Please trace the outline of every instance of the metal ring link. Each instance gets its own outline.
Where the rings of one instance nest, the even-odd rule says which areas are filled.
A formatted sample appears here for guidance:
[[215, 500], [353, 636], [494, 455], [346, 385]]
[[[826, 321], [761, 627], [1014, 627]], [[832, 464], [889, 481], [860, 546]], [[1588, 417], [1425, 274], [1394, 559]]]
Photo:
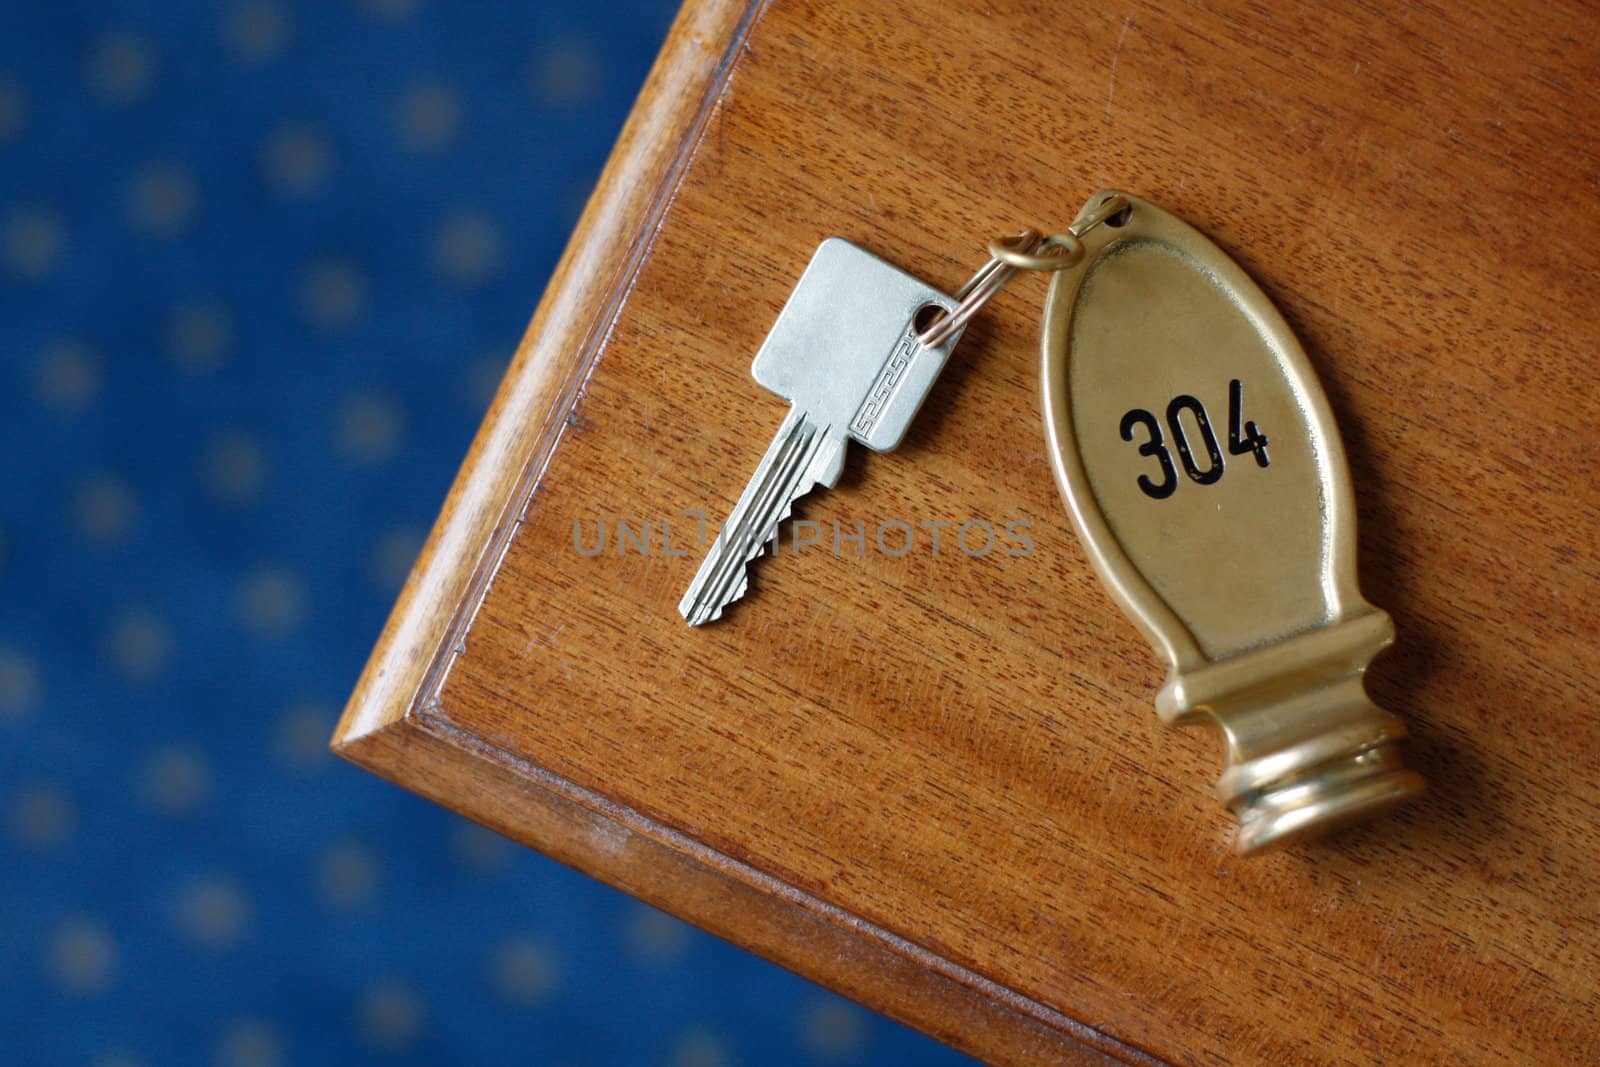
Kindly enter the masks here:
[[1086, 208], [1068, 228], [1069, 232], [1076, 238], [1080, 238], [1094, 228], [1108, 222], [1129, 209], [1130, 205], [1128, 199], [1124, 196], [1117, 194], [1108, 197], [1092, 209]]
[[1039, 231], [1030, 228], [1012, 237], [997, 238], [987, 243], [991, 258], [954, 295], [958, 305], [917, 336], [924, 347], [937, 348], [944, 344], [1005, 286], [1018, 270], [1055, 272], [1076, 266], [1086, 254], [1081, 237], [1097, 226], [1108, 222], [1129, 208], [1126, 197], [1114, 195], [1082, 213], [1064, 233], [1043, 237]]
[[1057, 235], [1032, 242], [1030, 246], [1020, 247], [1019, 238], [997, 238], [989, 242], [988, 251], [993, 258], [1016, 270], [1054, 272], [1074, 266], [1083, 256], [1083, 247], [1076, 235]]
[[1001, 290], [1016, 271], [1000, 263], [999, 269], [990, 270], [988, 265], [976, 275], [971, 286], [956, 307], [918, 336], [919, 343], [927, 347], [939, 347], [958, 331]]

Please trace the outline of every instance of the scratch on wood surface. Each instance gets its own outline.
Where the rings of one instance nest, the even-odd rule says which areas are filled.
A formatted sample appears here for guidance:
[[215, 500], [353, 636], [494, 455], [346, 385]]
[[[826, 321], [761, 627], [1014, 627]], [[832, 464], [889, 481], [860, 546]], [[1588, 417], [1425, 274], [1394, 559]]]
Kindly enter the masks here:
[[1118, 62], [1123, 45], [1132, 20], [1131, 12], [1124, 20], [1116, 42], [1111, 62], [1107, 101], [1103, 117], [1109, 122], [1115, 89]]

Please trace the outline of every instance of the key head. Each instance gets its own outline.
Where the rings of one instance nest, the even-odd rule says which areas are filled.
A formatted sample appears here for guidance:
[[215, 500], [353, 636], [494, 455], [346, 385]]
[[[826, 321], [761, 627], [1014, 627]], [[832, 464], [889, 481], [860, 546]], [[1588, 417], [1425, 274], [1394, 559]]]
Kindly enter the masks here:
[[822, 241], [755, 357], [751, 371], [757, 382], [803, 410], [832, 436], [848, 436], [880, 452], [896, 448], [959, 337], [959, 333], [937, 348], [923, 348], [916, 339], [918, 314], [931, 305], [947, 312], [955, 307], [955, 300], [840, 237]]

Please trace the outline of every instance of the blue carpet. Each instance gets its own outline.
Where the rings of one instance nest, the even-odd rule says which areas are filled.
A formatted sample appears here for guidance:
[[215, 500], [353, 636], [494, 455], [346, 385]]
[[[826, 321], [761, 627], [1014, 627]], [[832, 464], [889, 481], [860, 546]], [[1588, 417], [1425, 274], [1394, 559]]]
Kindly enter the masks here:
[[638, 0], [603, 6], [406, 0], [59, 2], [0, 8], [0, 864], [0, 1063], [11, 1064], [664, 1064], [959, 1063], [962, 1057], [331, 758], [326, 738], [671, 18], [668, 4]]

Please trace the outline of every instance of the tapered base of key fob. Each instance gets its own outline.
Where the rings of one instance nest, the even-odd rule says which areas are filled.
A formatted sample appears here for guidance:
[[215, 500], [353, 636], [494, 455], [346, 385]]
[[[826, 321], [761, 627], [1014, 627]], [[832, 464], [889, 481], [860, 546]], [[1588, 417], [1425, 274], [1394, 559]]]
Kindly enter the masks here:
[[1406, 734], [1405, 723], [1372, 701], [1365, 690], [1365, 672], [1372, 659], [1393, 642], [1393, 625], [1387, 613], [1372, 608], [1358, 617], [1206, 666], [1177, 670], [1157, 697], [1157, 712], [1170, 723], [1216, 722], [1226, 738], [1228, 766], [1216, 784], [1217, 796], [1240, 820], [1236, 851], [1246, 854], [1318, 836], [1371, 817], [1423, 793], [1423, 777], [1404, 766], [1400, 745]]
[[1424, 792], [1422, 775], [1405, 767], [1398, 742], [1387, 741], [1326, 762], [1300, 776], [1292, 776], [1269, 787], [1236, 798], [1229, 805], [1240, 821], [1235, 850], [1241, 854], [1249, 854], [1316, 837], [1369, 819], [1401, 805]]

